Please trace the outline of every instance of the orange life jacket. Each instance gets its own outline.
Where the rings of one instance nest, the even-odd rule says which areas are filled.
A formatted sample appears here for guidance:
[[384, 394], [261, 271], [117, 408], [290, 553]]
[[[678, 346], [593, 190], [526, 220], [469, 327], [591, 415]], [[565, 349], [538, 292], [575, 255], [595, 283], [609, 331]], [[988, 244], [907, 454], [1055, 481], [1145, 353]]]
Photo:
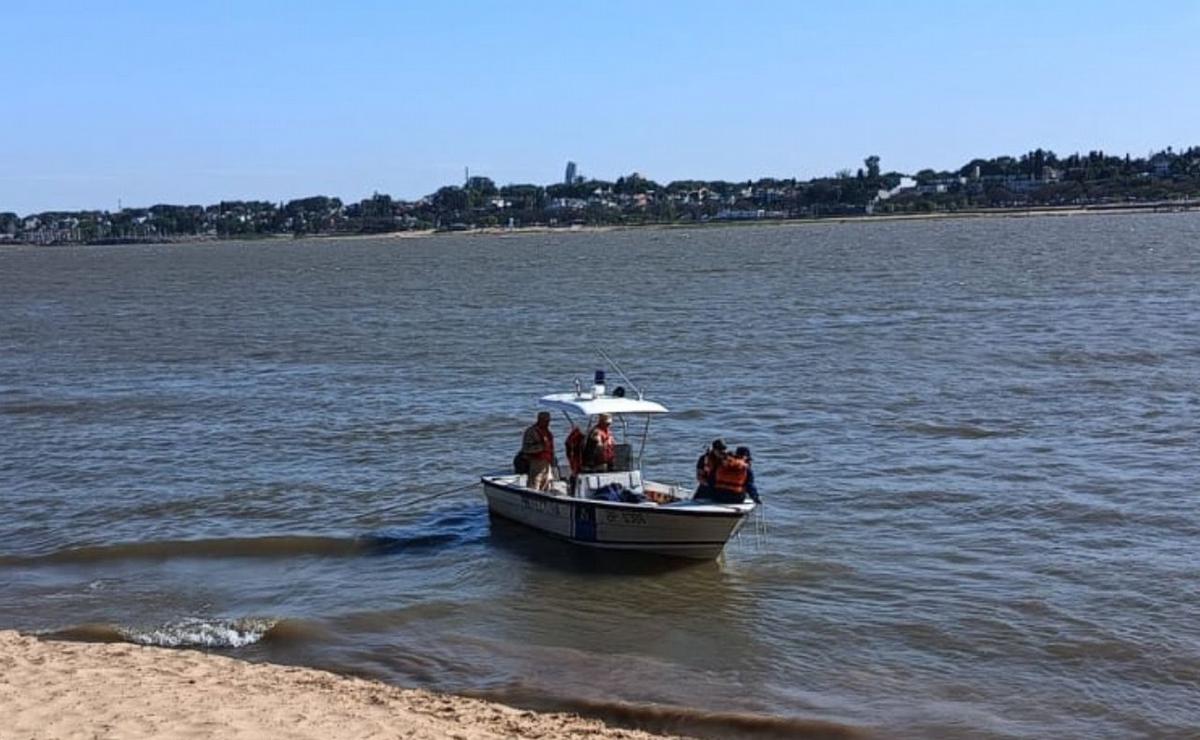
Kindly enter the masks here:
[[613, 435], [608, 429], [598, 428], [601, 436], [601, 442], [602, 458], [604, 462], [610, 464], [615, 461], [615, 441]]
[[748, 465], [745, 460], [729, 455], [716, 470], [714, 487], [718, 490], [739, 494], [744, 494], [748, 475]]
[[[615, 443], [611, 431], [598, 426], [589, 431], [584, 450], [584, 462], [591, 467], [601, 464], [610, 465], [615, 461]], [[599, 440], [595, 439], [594, 435], [598, 436]]]
[[537, 425], [534, 428], [541, 440], [542, 448], [540, 452], [530, 454], [528, 458], [543, 460], [547, 462], [553, 462], [554, 450], [553, 434], [547, 429], [543, 429]]
[[582, 470], [583, 464], [584, 436], [578, 427], [573, 427], [565, 441], [565, 449], [566, 455], [570, 468], [572, 474], [577, 474]]

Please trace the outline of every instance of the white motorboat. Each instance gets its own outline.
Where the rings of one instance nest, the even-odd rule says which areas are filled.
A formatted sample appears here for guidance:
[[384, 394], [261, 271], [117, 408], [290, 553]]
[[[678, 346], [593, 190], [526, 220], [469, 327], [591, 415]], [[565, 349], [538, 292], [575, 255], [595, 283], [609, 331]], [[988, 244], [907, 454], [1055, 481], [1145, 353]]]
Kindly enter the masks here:
[[[623, 388], [617, 387], [610, 395], [605, 388], [603, 371], [597, 371], [594, 385], [585, 392], [576, 381], [576, 391], [542, 396], [539, 407], [565, 414], [569, 423], [589, 430], [601, 413], [609, 415], [621, 438], [616, 445], [614, 469], [604, 472], [579, 472], [573, 487], [559, 469], [549, 492], [529, 489], [527, 475], [508, 472], [482, 476], [483, 492], [491, 512], [582, 546], [700, 559], [715, 559], [757, 506], [753, 501], [726, 504], [694, 500], [692, 489], [644, 479], [641, 465], [652, 417], [668, 412], [660, 403], [625, 396]], [[634, 428], [636, 422], [644, 422], [640, 429]]]

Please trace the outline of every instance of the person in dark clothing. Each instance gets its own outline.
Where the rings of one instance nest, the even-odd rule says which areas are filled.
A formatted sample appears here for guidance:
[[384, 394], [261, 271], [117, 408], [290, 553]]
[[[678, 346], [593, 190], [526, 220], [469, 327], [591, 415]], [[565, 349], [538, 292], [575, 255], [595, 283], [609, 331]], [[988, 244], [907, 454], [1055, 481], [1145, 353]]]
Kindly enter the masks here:
[[719, 438], [713, 441], [697, 460], [696, 467], [697, 488], [692, 498], [698, 500], [713, 500], [713, 475], [727, 453], [724, 441]]
[[726, 454], [726, 446], [722, 439], [717, 438], [713, 441], [698, 458], [696, 464], [696, 476], [698, 485], [707, 485], [710, 473], [718, 460], [718, 456]]

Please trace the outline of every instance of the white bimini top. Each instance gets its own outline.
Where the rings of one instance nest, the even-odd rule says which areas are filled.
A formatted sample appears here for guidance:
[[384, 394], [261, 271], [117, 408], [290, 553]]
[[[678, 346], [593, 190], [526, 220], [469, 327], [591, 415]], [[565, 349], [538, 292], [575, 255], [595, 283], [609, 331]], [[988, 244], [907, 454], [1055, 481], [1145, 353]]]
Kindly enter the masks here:
[[634, 398], [597, 394], [568, 392], [544, 396], [539, 399], [539, 406], [589, 416], [604, 414], [614, 415], [621, 414], [661, 414], [669, 412], [664, 406], [655, 402]]

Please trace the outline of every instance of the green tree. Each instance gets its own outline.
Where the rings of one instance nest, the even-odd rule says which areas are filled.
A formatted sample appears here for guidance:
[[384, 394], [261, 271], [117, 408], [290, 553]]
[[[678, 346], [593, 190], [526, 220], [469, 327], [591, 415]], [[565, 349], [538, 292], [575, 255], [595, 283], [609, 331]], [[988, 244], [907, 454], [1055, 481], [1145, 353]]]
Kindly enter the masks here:
[[446, 186], [439, 189], [433, 196], [433, 203], [439, 213], [450, 214], [465, 211], [468, 207], [468, 193], [462, 189], [454, 186]]
[[866, 177], [872, 181], [877, 181], [880, 177], [880, 157], [876, 155], [869, 155], [864, 161], [866, 168]]
[[481, 208], [486, 206], [492, 198], [498, 195], [499, 191], [495, 184], [489, 177], [475, 176], [468, 180], [464, 189], [467, 195], [468, 207], [475, 208]]

